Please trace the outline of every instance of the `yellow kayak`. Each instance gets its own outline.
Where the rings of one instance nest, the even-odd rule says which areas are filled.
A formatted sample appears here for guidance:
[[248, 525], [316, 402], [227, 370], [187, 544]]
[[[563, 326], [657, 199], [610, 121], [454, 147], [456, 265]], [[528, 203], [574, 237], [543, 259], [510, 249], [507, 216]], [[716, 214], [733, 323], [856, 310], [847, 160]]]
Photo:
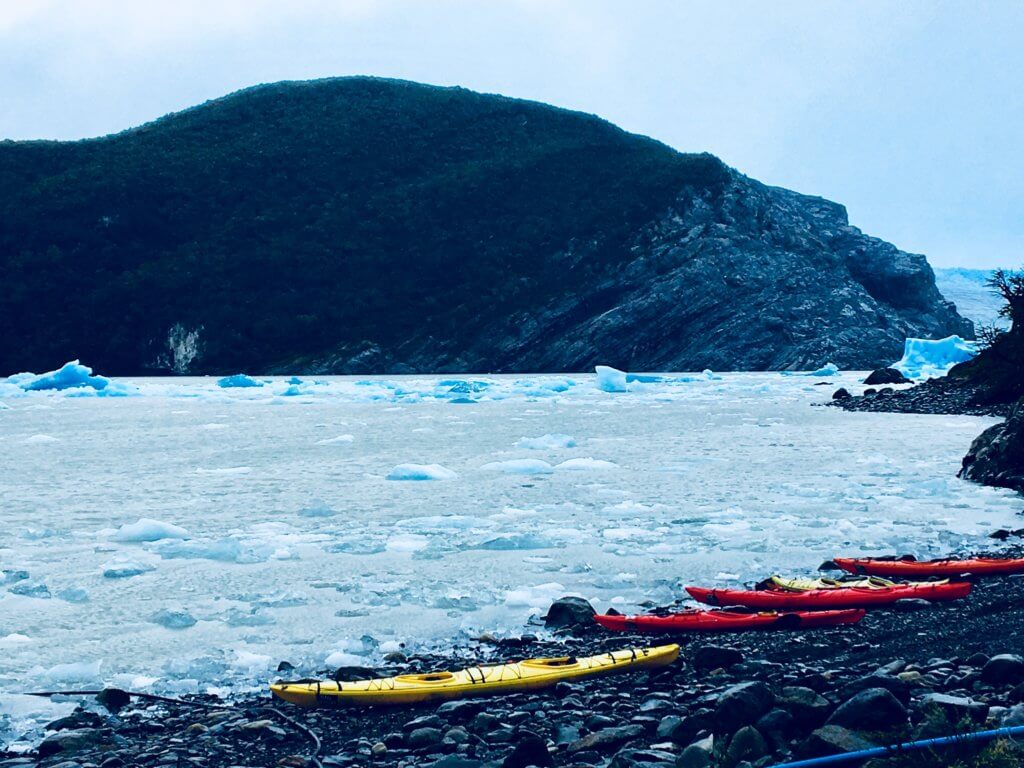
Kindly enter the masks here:
[[815, 579], [785, 579], [778, 576], [772, 576], [769, 581], [769, 588], [793, 591], [806, 591], [839, 588], [889, 588], [895, 586], [920, 586], [946, 584], [949, 580], [921, 582], [894, 582], [880, 577], [868, 576], [859, 579], [839, 580], [822, 577]]
[[673, 644], [658, 647], [621, 650], [583, 658], [565, 657], [529, 659], [504, 665], [472, 667], [454, 672], [444, 671], [349, 682], [321, 681], [280, 682], [270, 685], [273, 696], [303, 707], [337, 707], [349, 705], [377, 705], [410, 704], [428, 701], [514, 693], [551, 686], [559, 682], [599, 675], [665, 666], [674, 662], [678, 658], [680, 647]]

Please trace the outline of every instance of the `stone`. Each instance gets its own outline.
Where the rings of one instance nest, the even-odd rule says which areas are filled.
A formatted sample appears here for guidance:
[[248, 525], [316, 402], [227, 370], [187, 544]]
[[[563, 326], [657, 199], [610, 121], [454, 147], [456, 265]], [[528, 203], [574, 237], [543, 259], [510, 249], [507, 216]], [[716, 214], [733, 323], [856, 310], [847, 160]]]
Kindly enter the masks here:
[[791, 714], [797, 724], [805, 728], [812, 729], [817, 727], [824, 723], [832, 709], [831, 703], [821, 695], [809, 688], [798, 686], [789, 686], [782, 689], [776, 703]]
[[431, 768], [483, 768], [484, 763], [480, 760], [470, 758], [455, 754], [450, 754], [430, 763]]
[[574, 596], [568, 596], [557, 599], [550, 607], [544, 618], [545, 627], [549, 629], [591, 629], [595, 628], [594, 616], [596, 612], [590, 603], [583, 598]]
[[832, 400], [837, 401], [849, 400], [852, 396], [850, 392], [845, 388], [841, 387], [835, 391], [832, 395]]
[[546, 768], [554, 765], [554, 761], [548, 749], [545, 741], [537, 735], [532, 733], [527, 733], [518, 741], [512, 751], [505, 759], [502, 764], [503, 768], [526, 768], [531, 765], [540, 768]]
[[464, 723], [470, 721], [472, 718], [485, 709], [485, 705], [483, 701], [470, 699], [468, 700], [457, 700], [446, 702], [439, 706], [436, 711], [436, 715], [452, 723]]
[[628, 748], [618, 751], [609, 763], [608, 768], [671, 768], [675, 763], [676, 755], [669, 752], [652, 748], [648, 749], [635, 749]]
[[738, 765], [741, 761], [753, 761], [770, 754], [770, 750], [761, 733], [754, 726], [744, 726], [734, 734], [730, 741], [723, 760], [723, 765], [727, 768]]
[[903, 598], [895, 601], [892, 605], [893, 610], [904, 613], [914, 612], [931, 608], [933, 604], [927, 600], [920, 598]]
[[468, 742], [470, 739], [470, 735], [464, 727], [460, 726], [455, 726], [446, 731], [444, 735], [443, 741], [456, 744], [462, 744]]
[[922, 711], [926, 711], [930, 708], [936, 708], [942, 710], [949, 718], [952, 723], [959, 723], [963, 718], [968, 717], [976, 722], [984, 722], [988, 714], [988, 705], [966, 697], [949, 695], [942, 693], [928, 693], [919, 700], [918, 706]]
[[100, 745], [108, 739], [108, 733], [101, 729], [91, 728], [81, 728], [77, 729], [65, 730], [47, 736], [40, 744], [38, 748], [39, 757], [45, 757], [59, 753], [72, 753]]
[[712, 759], [711, 752], [698, 744], [692, 744], [683, 750], [679, 755], [675, 763], [676, 768], [711, 768], [712, 764]]
[[433, 727], [420, 727], [410, 732], [405, 741], [407, 746], [412, 749], [418, 749], [438, 745], [442, 740], [443, 736], [440, 729]]
[[870, 688], [861, 691], [839, 706], [828, 719], [827, 724], [839, 726], [855, 730], [888, 730], [905, 723], [908, 717], [907, 708], [886, 688]]
[[574, 742], [580, 739], [581, 731], [578, 727], [571, 725], [560, 725], [555, 729], [554, 738], [556, 745], [563, 746]]
[[839, 697], [844, 700], [852, 697], [858, 692], [872, 688], [884, 688], [894, 695], [897, 699], [905, 705], [910, 701], [910, 685], [900, 678], [886, 675], [872, 674], [854, 680], [843, 686], [839, 692]]
[[728, 668], [744, 661], [744, 656], [742, 652], [734, 648], [710, 645], [698, 647], [692, 658], [692, 666], [699, 671], [703, 671]]
[[1000, 654], [990, 658], [981, 671], [981, 679], [987, 683], [997, 685], [1014, 685], [1024, 681], [1024, 658], [1015, 654]]
[[445, 727], [444, 721], [438, 715], [426, 715], [414, 719], [405, 723], [402, 727], [403, 732], [407, 734], [421, 728], [430, 728], [441, 729]]
[[371, 755], [376, 758], [380, 758], [385, 756], [388, 751], [387, 745], [382, 742], [377, 742], [372, 745], [371, 750]]
[[714, 725], [717, 733], [731, 733], [746, 725], [751, 725], [772, 708], [774, 697], [771, 691], [765, 683], [758, 681], [752, 681], [736, 685], [726, 690], [719, 696], [714, 713]]
[[869, 749], [879, 746], [864, 737], [838, 725], [827, 724], [812, 732], [808, 738], [801, 744], [798, 750], [799, 754], [808, 758]]
[[889, 367], [883, 367], [875, 370], [864, 380], [863, 384], [870, 385], [905, 384], [913, 382], [897, 369]]
[[603, 729], [587, 735], [570, 745], [567, 750], [569, 754], [585, 751], [612, 752], [629, 742], [644, 735], [644, 728], [639, 725], [629, 725]]

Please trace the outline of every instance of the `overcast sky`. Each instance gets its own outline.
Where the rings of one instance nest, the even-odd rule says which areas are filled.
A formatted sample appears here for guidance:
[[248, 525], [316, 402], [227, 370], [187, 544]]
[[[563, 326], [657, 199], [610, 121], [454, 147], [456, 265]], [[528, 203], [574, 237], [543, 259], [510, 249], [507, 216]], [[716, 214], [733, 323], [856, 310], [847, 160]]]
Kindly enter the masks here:
[[528, 98], [598, 114], [634, 132], [650, 135], [682, 151], [709, 151], [756, 179], [845, 203], [852, 223], [907, 250], [924, 252], [936, 266], [1010, 266], [1024, 263], [1024, 3], [903, 0], [896, 2], [692, 2], [688, 0], [461, 0], [0, 0], [0, 137], [73, 139], [111, 133], [249, 85], [271, 81], [357, 74], [389, 76]]

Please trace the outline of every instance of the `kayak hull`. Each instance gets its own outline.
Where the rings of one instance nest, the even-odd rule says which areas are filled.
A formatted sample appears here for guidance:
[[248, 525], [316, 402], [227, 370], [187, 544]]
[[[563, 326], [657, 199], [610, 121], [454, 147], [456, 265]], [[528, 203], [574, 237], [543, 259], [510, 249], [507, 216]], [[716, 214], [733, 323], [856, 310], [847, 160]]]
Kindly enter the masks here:
[[904, 577], [931, 576], [953, 576], [969, 573], [975, 575], [1006, 575], [1024, 573], [1024, 558], [1011, 559], [980, 558], [956, 560], [951, 559], [926, 561], [906, 560], [889, 560], [866, 558], [835, 558], [833, 562], [842, 569], [851, 573], [863, 573], [872, 575]]
[[842, 587], [801, 591], [793, 591], [777, 589], [757, 590], [710, 589], [687, 586], [686, 591], [697, 601], [711, 605], [726, 606], [741, 606], [749, 608], [767, 610], [806, 609], [810, 610], [827, 609], [862, 608], [889, 605], [901, 599], [924, 599], [932, 601], [942, 601], [959, 599], [968, 596], [972, 585], [968, 582], [942, 583], [944, 584], [883, 587]]
[[349, 682], [321, 681], [280, 682], [270, 685], [273, 697], [304, 707], [325, 707], [398, 705], [517, 693], [550, 687], [562, 681], [666, 666], [676, 661], [680, 650], [678, 645], [665, 645], [657, 647], [620, 650], [589, 657], [575, 658], [530, 659], [503, 665], [473, 667], [453, 672], [446, 671]]
[[673, 634], [693, 632], [722, 632], [758, 629], [805, 629], [857, 623], [866, 614], [862, 608], [830, 611], [805, 611], [748, 613], [720, 610], [712, 611], [692, 610], [664, 616], [645, 615], [637, 616], [611, 615], [596, 615], [595, 620], [608, 630]]

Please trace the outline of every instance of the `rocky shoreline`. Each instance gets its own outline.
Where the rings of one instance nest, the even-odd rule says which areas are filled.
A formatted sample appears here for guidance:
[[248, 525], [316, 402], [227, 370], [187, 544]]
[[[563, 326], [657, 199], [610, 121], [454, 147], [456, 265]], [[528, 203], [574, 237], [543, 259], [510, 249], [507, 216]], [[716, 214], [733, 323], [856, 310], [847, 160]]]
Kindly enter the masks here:
[[[227, 703], [209, 696], [186, 702], [108, 699], [108, 709], [87, 696], [77, 712], [50, 725], [48, 735], [34, 755], [0, 754], [0, 767], [93, 768], [211, 766], [435, 766], [439, 768], [574, 766], [709, 768], [715, 766], [762, 768], [786, 760], [981, 728], [1024, 724], [1024, 578], [1010, 577], [979, 582], [969, 599], [948, 605], [913, 601], [871, 613], [858, 625], [802, 632], [754, 632], [684, 637], [680, 661], [665, 669], [565, 683], [537, 693], [388, 709], [304, 710], [258, 695]], [[671, 642], [661, 638], [590, 631], [553, 640], [529, 636], [505, 640], [486, 638], [441, 657], [392, 657], [379, 674], [468, 666], [536, 656], [593, 654], [611, 649]], [[1015, 766], [1024, 758], [1004, 743], [978, 754], [961, 747], [929, 759], [875, 761], [874, 766], [967, 766]], [[1000, 554], [1020, 555], [1020, 547]]]
[[854, 395], [844, 390], [838, 390], [829, 404], [848, 411], [863, 412], [883, 412], [940, 415], [963, 415], [1007, 417], [1013, 403], [977, 404], [978, 388], [961, 381], [945, 377], [926, 381], [913, 387], [898, 390], [891, 387], [866, 387], [862, 395]]

